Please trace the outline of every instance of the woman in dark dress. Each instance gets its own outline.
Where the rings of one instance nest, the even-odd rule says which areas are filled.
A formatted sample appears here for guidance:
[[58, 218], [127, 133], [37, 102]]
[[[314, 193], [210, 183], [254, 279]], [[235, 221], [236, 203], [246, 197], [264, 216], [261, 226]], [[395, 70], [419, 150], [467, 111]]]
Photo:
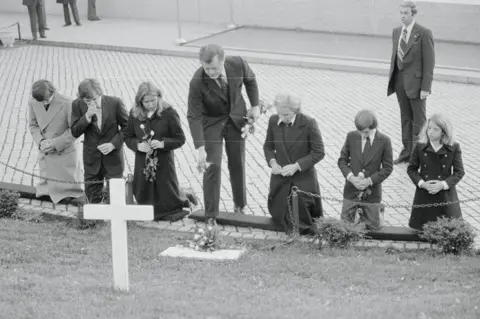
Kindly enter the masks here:
[[[452, 133], [452, 125], [442, 114], [434, 114], [428, 120], [420, 134], [420, 139], [413, 150], [407, 170], [408, 175], [416, 186], [416, 190], [413, 202], [414, 205], [442, 203], [443, 202], [459, 201], [456, 189], [456, 185], [464, 176], [464, 171], [461, 153], [460, 145], [454, 141]], [[410, 227], [418, 230], [422, 230], [424, 224], [431, 221], [436, 221], [438, 217], [460, 218], [462, 215], [459, 203], [455, 203], [442, 206], [432, 207], [424, 207], [412, 208], [409, 224]]]
[[[135, 152], [135, 166], [133, 184], [133, 193], [138, 204], [149, 204], [154, 206], [154, 219], [174, 221], [181, 219], [190, 213], [182, 208], [189, 206], [188, 200], [182, 198], [176, 173], [173, 150], [181, 147], [185, 142], [185, 137], [178, 114], [171, 106], [162, 99], [162, 91], [151, 82], [143, 82], [139, 88], [135, 100], [135, 105], [130, 112], [128, 124], [124, 134], [124, 139], [128, 148]], [[147, 167], [148, 172], [144, 172]]]

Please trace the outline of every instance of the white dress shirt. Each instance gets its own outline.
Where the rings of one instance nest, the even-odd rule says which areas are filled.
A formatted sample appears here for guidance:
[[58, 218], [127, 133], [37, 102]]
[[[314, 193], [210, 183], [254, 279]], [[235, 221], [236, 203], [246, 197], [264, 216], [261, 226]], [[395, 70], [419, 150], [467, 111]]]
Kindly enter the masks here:
[[404, 25], [401, 30], [399, 39], [398, 43], [398, 47], [400, 47], [401, 40], [403, 32], [406, 28], [407, 32], [406, 37], [406, 43], [408, 43], [412, 32], [413, 27], [415, 23], [415, 21], [414, 21], [407, 27]]

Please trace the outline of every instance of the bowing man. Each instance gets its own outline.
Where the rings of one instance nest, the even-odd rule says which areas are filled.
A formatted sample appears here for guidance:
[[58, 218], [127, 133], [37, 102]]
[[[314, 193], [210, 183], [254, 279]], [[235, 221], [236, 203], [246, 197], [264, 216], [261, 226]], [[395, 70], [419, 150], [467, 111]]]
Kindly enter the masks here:
[[78, 144], [75, 137], [71, 133], [71, 124], [72, 100], [58, 93], [52, 83], [47, 80], [38, 80], [33, 85], [31, 94], [33, 98], [29, 103], [29, 129], [34, 141], [38, 147], [39, 153], [38, 157], [40, 176], [65, 181], [71, 183], [62, 183], [46, 179], [40, 180], [36, 187], [36, 197], [49, 196], [54, 203], [62, 202], [67, 203], [76, 198], [83, 197], [83, 191], [80, 184], [70, 182], [82, 182], [81, 162], [77, 152]]
[[[288, 94], [278, 94], [273, 102], [278, 114], [270, 116], [264, 147], [264, 152], [266, 160], [271, 169], [271, 174], [268, 198], [268, 210], [275, 223], [282, 226], [288, 234], [293, 229], [292, 218], [289, 213], [288, 202], [288, 197], [293, 186], [297, 186], [300, 190], [320, 195], [320, 190], [315, 165], [325, 157], [323, 141], [316, 120], [302, 113], [301, 112], [301, 100]], [[298, 227], [301, 234], [314, 234], [317, 233], [312, 219], [323, 216], [321, 198], [299, 195], [299, 223]]]

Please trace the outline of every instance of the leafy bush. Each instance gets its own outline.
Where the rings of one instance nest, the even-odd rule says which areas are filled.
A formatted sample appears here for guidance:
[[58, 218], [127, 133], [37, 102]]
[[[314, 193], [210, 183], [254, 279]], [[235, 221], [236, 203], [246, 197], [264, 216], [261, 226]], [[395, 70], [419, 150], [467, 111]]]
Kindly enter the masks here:
[[428, 242], [438, 247], [445, 253], [462, 254], [472, 248], [474, 243], [475, 231], [472, 226], [462, 219], [453, 219], [441, 217], [437, 221], [426, 223], [423, 227], [423, 233], [419, 235], [422, 238], [428, 240]]
[[14, 214], [18, 207], [18, 201], [20, 197], [20, 193], [7, 190], [0, 190], [0, 218], [10, 218]]
[[355, 228], [353, 224], [344, 221], [331, 218], [325, 218], [321, 217], [315, 221], [318, 232], [318, 235], [321, 249], [324, 243], [325, 244], [332, 248], [345, 248], [363, 239], [365, 235], [365, 233]]

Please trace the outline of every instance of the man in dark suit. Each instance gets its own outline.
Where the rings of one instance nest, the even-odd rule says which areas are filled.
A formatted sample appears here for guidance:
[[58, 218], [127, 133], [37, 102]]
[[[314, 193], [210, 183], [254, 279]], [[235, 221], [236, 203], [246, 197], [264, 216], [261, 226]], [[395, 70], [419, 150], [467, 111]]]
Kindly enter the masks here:
[[381, 184], [391, 173], [393, 169], [393, 159], [391, 142], [389, 137], [377, 130], [378, 123], [374, 113], [368, 110], [363, 110], [358, 112], [355, 118], [355, 125], [357, 130], [348, 133], [338, 161], [338, 166], [346, 180], [343, 193], [344, 200], [342, 208], [341, 219], [350, 222], [354, 222], [357, 209], [359, 205], [356, 202], [360, 201], [369, 204], [375, 203], [379, 205], [362, 205], [363, 212], [361, 217], [367, 229], [375, 230], [380, 228], [380, 204], [382, 200], [382, 188]]
[[[78, 90], [78, 98], [72, 102], [72, 135], [77, 138], [84, 134], [83, 148], [84, 178], [85, 182], [92, 181], [102, 181], [105, 179], [118, 178], [122, 178], [124, 169], [123, 138], [122, 130], [126, 128], [128, 121], [128, 114], [122, 101], [116, 97], [103, 95], [103, 92], [98, 81], [94, 79], [86, 79], [80, 83]], [[85, 192], [87, 199], [90, 203], [98, 203], [102, 201], [102, 191], [103, 187], [102, 183], [85, 184]]]
[[23, 0], [23, 5], [27, 6], [30, 22], [31, 31], [33, 40], [37, 40], [37, 33], [39, 33], [41, 38], [46, 38], [45, 32], [46, 28], [46, 23], [45, 16], [46, 18], [45, 9], [45, 4], [44, 0]]
[[[288, 198], [292, 187], [296, 186], [303, 191], [320, 195], [320, 190], [315, 165], [324, 158], [325, 154], [322, 138], [317, 123], [313, 118], [301, 113], [301, 104], [299, 99], [290, 95], [280, 94], [275, 98], [274, 105], [277, 110], [277, 114], [272, 116], [269, 120], [264, 148], [264, 152], [268, 165], [272, 168], [268, 198], [268, 206], [269, 212], [275, 222], [284, 228], [287, 233], [295, 229], [292, 225], [293, 221], [288, 208]], [[320, 197], [300, 196], [298, 203], [299, 230], [301, 234], [316, 234], [316, 229], [313, 219], [323, 216], [322, 203]]]
[[[195, 148], [197, 149], [197, 160], [200, 168], [205, 169], [203, 180], [205, 211], [208, 223], [215, 224], [215, 218], [219, 212], [219, 208], [221, 181], [221, 169], [223, 140], [225, 140], [225, 145], [236, 213], [243, 213], [246, 205], [245, 156], [245, 141], [242, 137], [242, 128], [245, 124], [245, 116], [251, 116], [255, 121], [260, 114], [258, 86], [255, 75], [245, 60], [240, 57], [226, 57], [222, 48], [214, 43], [201, 48], [199, 56], [202, 66], [195, 73], [190, 83], [187, 116]], [[252, 107], [247, 114], [246, 104], [242, 94], [242, 87], [244, 83], [246, 91]]]
[[400, 7], [401, 18], [403, 26], [398, 27], [393, 30], [393, 46], [387, 96], [395, 93], [400, 107], [403, 149], [393, 164], [399, 164], [403, 162], [408, 162], [413, 148], [414, 143], [418, 140], [419, 133], [426, 120], [426, 98], [430, 95], [432, 85], [435, 60], [434, 42], [432, 32], [428, 29], [416, 23], [414, 19], [417, 13], [416, 5], [414, 1], [405, 1]]

